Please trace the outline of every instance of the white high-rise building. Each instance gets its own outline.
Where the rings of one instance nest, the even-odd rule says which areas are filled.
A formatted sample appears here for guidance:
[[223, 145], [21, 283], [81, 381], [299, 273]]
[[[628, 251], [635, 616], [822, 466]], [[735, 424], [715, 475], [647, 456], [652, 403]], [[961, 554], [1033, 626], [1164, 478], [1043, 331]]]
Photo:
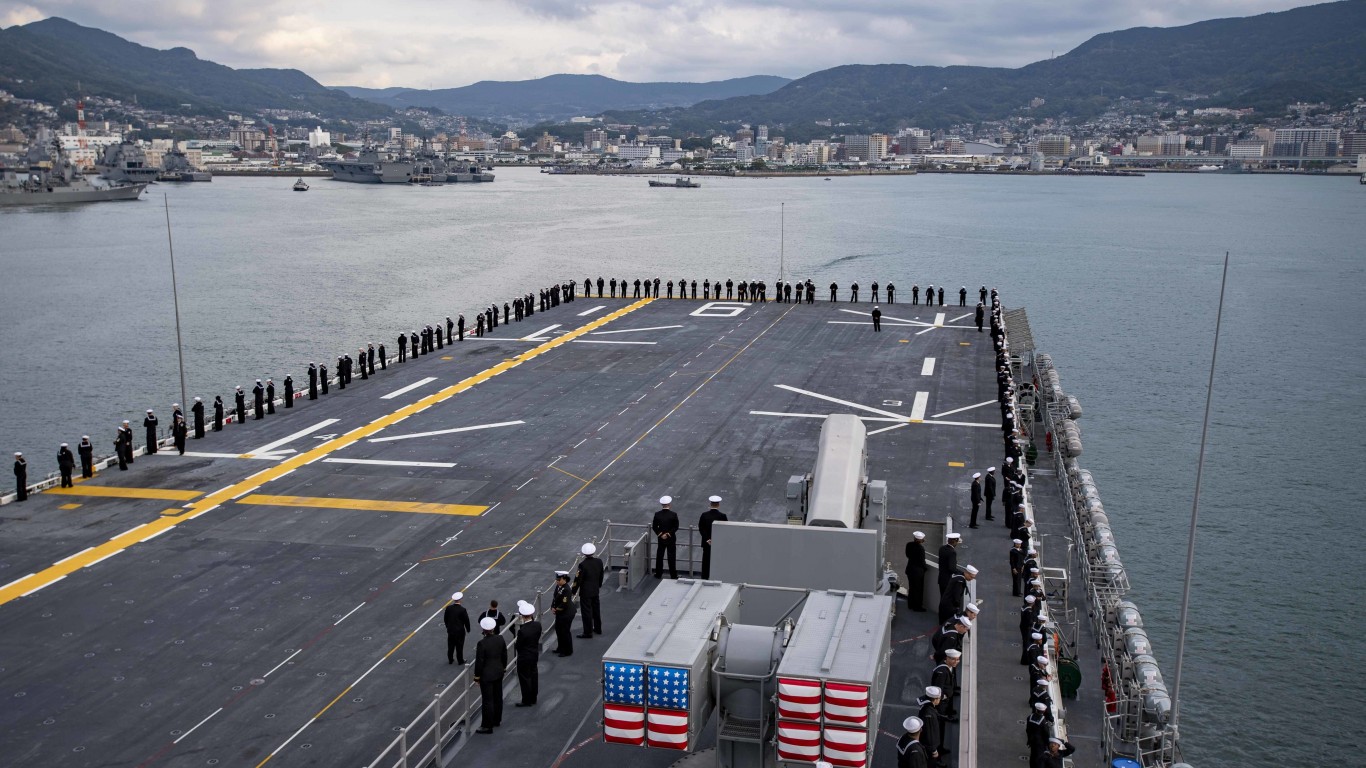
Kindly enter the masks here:
[[308, 143], [311, 148], [330, 147], [332, 142], [329, 132], [322, 129], [318, 126], [308, 134]]

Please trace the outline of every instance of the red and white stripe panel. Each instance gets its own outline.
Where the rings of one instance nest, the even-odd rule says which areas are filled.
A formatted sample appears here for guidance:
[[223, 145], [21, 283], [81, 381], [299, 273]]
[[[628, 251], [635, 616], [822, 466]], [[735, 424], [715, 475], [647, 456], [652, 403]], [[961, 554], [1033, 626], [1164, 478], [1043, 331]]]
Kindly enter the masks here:
[[777, 744], [779, 758], [783, 760], [810, 762], [814, 763], [820, 758], [821, 746], [821, 734], [819, 724], [810, 722], [779, 721]]
[[834, 682], [826, 682], [824, 692], [824, 715], [827, 720], [845, 724], [866, 727], [868, 721], [869, 699], [869, 688], [865, 686]]
[[650, 709], [647, 714], [647, 744], [651, 747], [684, 750], [688, 749], [688, 728], [689, 712], [680, 710]]
[[604, 742], [620, 743], [640, 746], [645, 741], [644, 709], [640, 706], [605, 703], [603, 711], [604, 719]]
[[780, 718], [806, 720], [819, 720], [821, 705], [821, 681], [787, 678], [778, 678], [778, 712]]
[[856, 729], [831, 727], [827, 726], [823, 733], [823, 755], [825, 760], [841, 768], [864, 768], [867, 764], [867, 731]]

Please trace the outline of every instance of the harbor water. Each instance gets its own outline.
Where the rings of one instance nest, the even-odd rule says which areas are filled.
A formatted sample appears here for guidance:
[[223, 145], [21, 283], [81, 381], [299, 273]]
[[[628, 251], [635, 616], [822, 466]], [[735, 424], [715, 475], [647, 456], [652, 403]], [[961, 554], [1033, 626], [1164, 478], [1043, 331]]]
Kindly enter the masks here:
[[[912, 283], [943, 285], [952, 306], [960, 285], [1000, 287], [1006, 306], [1027, 306], [1039, 348], [1053, 354], [1065, 387], [1085, 407], [1082, 466], [1093, 471], [1168, 684], [1173, 683], [1177, 622], [1196, 463], [1223, 254], [1232, 254], [1207, 460], [1182, 701], [1182, 744], [1195, 766], [1350, 765], [1360, 752], [1355, 715], [1366, 710], [1366, 695], [1355, 681], [1366, 653], [1366, 616], [1353, 583], [1366, 564], [1356, 520], [1366, 502], [1359, 476], [1366, 447], [1366, 359], [1355, 342], [1366, 272], [1360, 237], [1366, 188], [1345, 179], [1205, 174], [1112, 178], [935, 175], [841, 178], [702, 178], [701, 189], [650, 189], [641, 177], [556, 176], [509, 168], [492, 184], [427, 187], [353, 185], [317, 180], [305, 195], [291, 191], [292, 179], [218, 178], [210, 184], [154, 185], [140, 203], [0, 210], [0, 450], [26, 452], [32, 478], [55, 470], [57, 445], [88, 434], [106, 455], [119, 420], [139, 422], [149, 406], [166, 422], [180, 392], [163, 193], [169, 202], [181, 311], [187, 394], [211, 400], [266, 378], [303, 380], [309, 360], [327, 364], [369, 342], [393, 345], [398, 334], [503, 301], [561, 278], [762, 279], [813, 279], [823, 300], [830, 282], [894, 282], [905, 301]], [[5, 518], [24, 513], [21, 506], [0, 507], [0, 549]], [[1005, 552], [972, 552], [967, 557], [987, 563]], [[887, 316], [923, 316], [900, 303]]]

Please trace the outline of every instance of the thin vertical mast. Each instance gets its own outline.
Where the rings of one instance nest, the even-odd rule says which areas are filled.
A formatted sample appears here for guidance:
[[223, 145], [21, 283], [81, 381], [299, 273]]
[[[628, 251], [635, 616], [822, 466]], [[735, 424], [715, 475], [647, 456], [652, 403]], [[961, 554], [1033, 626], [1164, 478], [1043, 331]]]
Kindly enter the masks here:
[[170, 221], [168, 196], [163, 192], [170, 259], [177, 343], [177, 348], [179, 363], [179, 371], [182, 407], [188, 407], [188, 403], [184, 363], [182, 337], [178, 299], [178, 292]]

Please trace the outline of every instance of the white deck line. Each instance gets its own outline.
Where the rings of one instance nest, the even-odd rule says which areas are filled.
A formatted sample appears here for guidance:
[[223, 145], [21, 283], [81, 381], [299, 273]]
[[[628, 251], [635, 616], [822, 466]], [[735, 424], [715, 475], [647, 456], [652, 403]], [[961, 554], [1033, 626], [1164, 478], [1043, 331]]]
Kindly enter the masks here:
[[910, 419], [914, 421], [920, 421], [924, 420], [929, 397], [929, 392], [917, 392], [913, 404]]
[[591, 315], [606, 308], [606, 305], [600, 305], [584, 311], [577, 314], [578, 317], [586, 317]]
[[436, 381], [436, 377], [427, 377], [418, 381], [382, 396], [380, 399], [387, 400], [396, 398], [408, 392], [430, 383]]
[[275, 449], [327, 427], [339, 421], [339, 419], [325, 419], [317, 424], [250, 451], [243, 452], [244, 454], [251, 455], [269, 454]]
[[330, 463], [387, 466], [430, 468], [453, 468], [458, 465], [454, 463], [387, 460], [357, 459], [334, 458], [324, 458], [321, 463]]
[[503, 422], [485, 424], [426, 432], [367, 439], [367, 442], [375, 443], [434, 436], [486, 429], [524, 424], [524, 421], [518, 420], [517, 421]]
[[936, 359], [932, 357], [925, 358], [922, 366], [921, 375], [924, 376], [931, 376], [934, 372]]

